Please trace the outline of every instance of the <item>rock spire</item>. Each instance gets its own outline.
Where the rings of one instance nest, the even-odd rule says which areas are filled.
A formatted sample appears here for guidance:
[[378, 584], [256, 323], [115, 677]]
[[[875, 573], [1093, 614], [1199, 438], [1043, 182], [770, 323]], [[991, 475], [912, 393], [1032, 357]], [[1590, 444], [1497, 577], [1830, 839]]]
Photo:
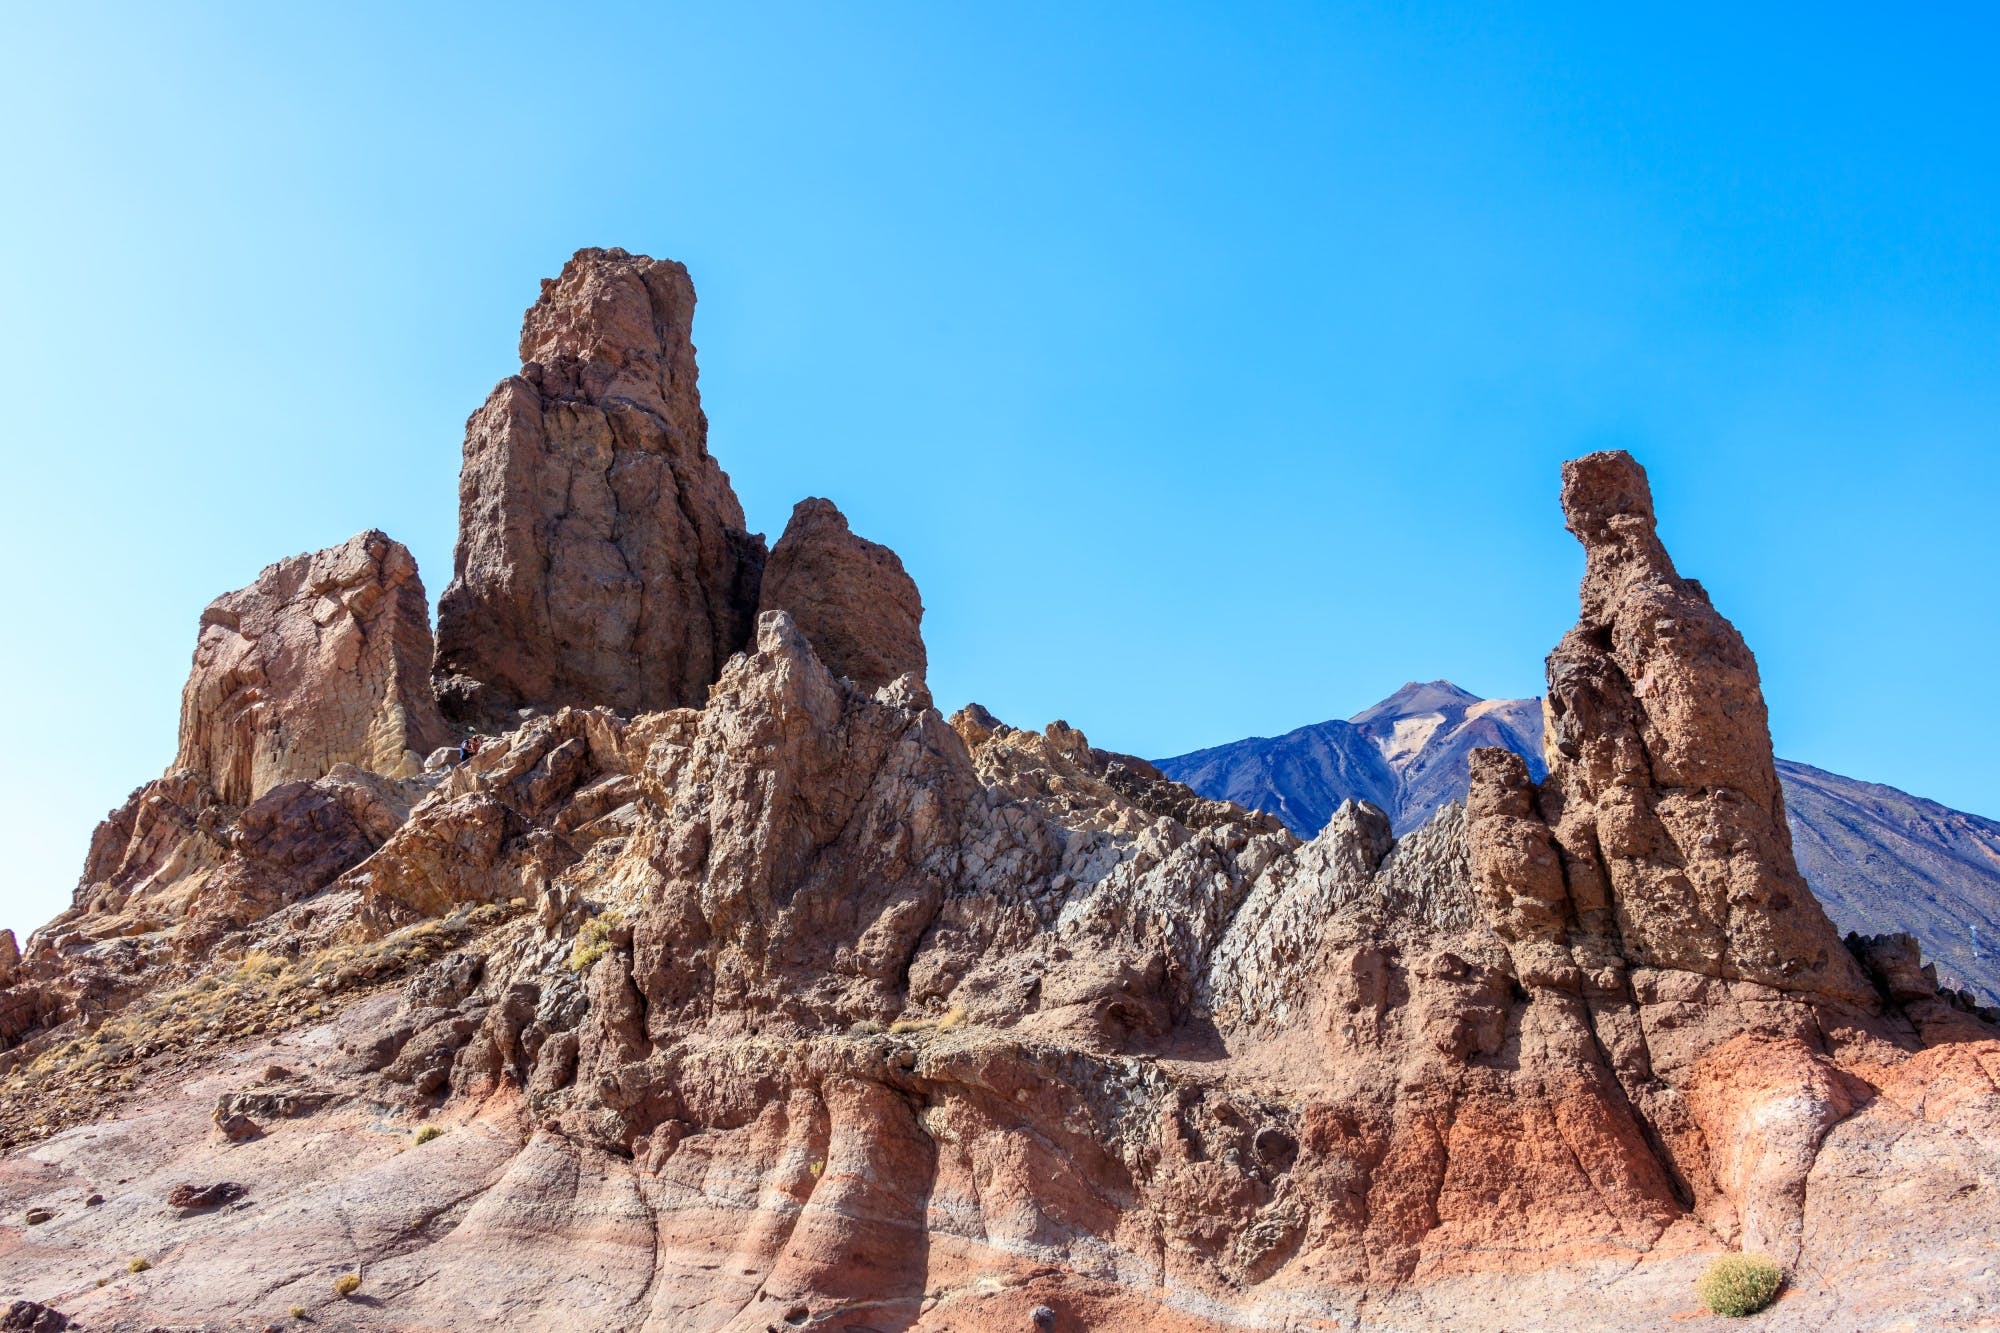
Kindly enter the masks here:
[[728, 656], [747, 645], [754, 621], [765, 544], [745, 531], [743, 512], [726, 476], [708, 450], [691, 334], [695, 292], [685, 267], [613, 249], [586, 249], [575, 254], [527, 313], [520, 342], [521, 372], [503, 381], [468, 422], [460, 487], [460, 528], [452, 581], [440, 602], [436, 685], [447, 714], [465, 721], [505, 721], [522, 706], [608, 705], [624, 713], [700, 704]]

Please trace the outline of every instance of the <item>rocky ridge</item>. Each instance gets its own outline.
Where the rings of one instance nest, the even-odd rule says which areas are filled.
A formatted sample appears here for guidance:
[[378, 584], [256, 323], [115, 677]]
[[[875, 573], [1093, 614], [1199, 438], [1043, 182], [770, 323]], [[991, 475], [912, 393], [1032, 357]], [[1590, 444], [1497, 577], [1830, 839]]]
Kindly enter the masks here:
[[[7, 1275], [21, 1297], [92, 1327], [261, 1326], [291, 1309], [350, 1328], [930, 1329], [1512, 1327], [1537, 1321], [1673, 1326], [1707, 1257], [1740, 1244], [1772, 1250], [1793, 1273], [1773, 1328], [1989, 1318], [1999, 1306], [1977, 1277], [2000, 1230], [2000, 1033], [1929, 983], [1907, 939], [1839, 941], [1793, 864], [1749, 651], [1658, 547], [1642, 472], [1623, 455], [1595, 455], [1565, 470], [1564, 510], [1589, 559], [1580, 624], [1550, 661], [1558, 724], [1546, 781], [1504, 751], [1479, 751], [1469, 802], [1399, 840], [1380, 809], [1349, 804], [1307, 843], [1274, 818], [1205, 798], [1064, 723], [1018, 730], [973, 704], [946, 719], [923, 686], [916, 592], [897, 563], [810, 501], [766, 563], [699, 443], [684, 270], [613, 251], [582, 251], [529, 314], [522, 376], [499, 389], [468, 434], [458, 577], [441, 620], [436, 679], [447, 713], [486, 728], [476, 755], [380, 769], [345, 760], [230, 803], [188, 767], [148, 786], [98, 834], [76, 907], [1, 960], [1, 1212]], [[1919, 1292], [1880, 1253], [1904, 1253], [1942, 1280]], [[342, 694], [339, 656], [304, 700]]]
[[[1779, 758], [1776, 765], [1799, 868], [1831, 918], [1845, 934], [1910, 933], [1918, 939], [1945, 983], [1989, 1007], [2000, 1002], [2000, 823], [1892, 789]], [[1313, 837], [1346, 801], [1373, 802], [1389, 814], [1398, 832], [1407, 833], [1467, 795], [1470, 752], [1481, 745], [1513, 749], [1537, 781], [1544, 773], [1542, 698], [1484, 700], [1446, 681], [1411, 683], [1348, 721], [1327, 721], [1271, 738], [1251, 738], [1155, 762], [1162, 772], [1210, 797], [1276, 813], [1300, 837]]]

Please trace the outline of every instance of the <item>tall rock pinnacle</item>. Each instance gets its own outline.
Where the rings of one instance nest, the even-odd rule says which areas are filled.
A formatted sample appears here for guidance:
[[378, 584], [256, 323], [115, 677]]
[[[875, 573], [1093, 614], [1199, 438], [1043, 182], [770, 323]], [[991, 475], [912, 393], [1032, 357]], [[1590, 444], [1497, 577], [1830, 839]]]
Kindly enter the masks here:
[[465, 721], [502, 719], [523, 705], [602, 704], [627, 712], [701, 704], [727, 656], [746, 645], [753, 625], [765, 545], [745, 531], [744, 515], [723, 471], [708, 452], [691, 333], [695, 294], [685, 267], [613, 249], [579, 250], [526, 314], [520, 344], [522, 372], [502, 382], [468, 423], [460, 485], [460, 528], [452, 582], [440, 601], [435, 682], [446, 713]]
[[1518, 758], [1480, 751], [1470, 799], [1475, 868], [1496, 922], [1516, 922], [1521, 935], [1575, 944], [1616, 939], [1633, 966], [1667, 967], [1866, 1002], [1872, 991], [1797, 869], [1779, 787], [1755, 658], [1697, 582], [1679, 576], [1657, 534], [1645, 470], [1624, 452], [1599, 452], [1564, 465], [1562, 499], [1568, 527], [1586, 549], [1580, 618], [1549, 657], [1544, 741], [1551, 772], [1536, 795]]

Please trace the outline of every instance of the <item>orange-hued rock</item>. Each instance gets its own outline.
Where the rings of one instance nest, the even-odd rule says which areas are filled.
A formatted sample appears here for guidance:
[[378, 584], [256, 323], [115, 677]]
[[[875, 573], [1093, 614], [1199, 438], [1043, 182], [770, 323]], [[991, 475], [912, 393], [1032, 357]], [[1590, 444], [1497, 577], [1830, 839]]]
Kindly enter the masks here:
[[468, 423], [460, 484], [459, 533], [452, 581], [439, 603], [436, 680], [446, 711], [461, 719], [499, 725], [523, 707], [603, 704], [625, 712], [699, 705], [729, 655], [745, 646], [756, 609], [764, 540], [746, 533], [741, 505], [708, 448], [691, 335], [696, 293], [684, 266], [616, 250], [579, 250], [526, 314], [520, 341], [521, 372], [501, 383]]
[[921, 635], [922, 603], [917, 588], [892, 550], [851, 533], [844, 515], [829, 500], [810, 498], [799, 502], [765, 566], [760, 596], [759, 611], [786, 610], [827, 668], [873, 691], [909, 673], [922, 682], [929, 664]]
[[195, 774], [223, 805], [246, 806], [279, 783], [315, 780], [342, 762], [385, 775], [405, 770], [406, 756], [425, 754], [444, 741], [445, 732], [426, 678], [433, 645], [424, 590], [410, 552], [380, 532], [370, 530], [327, 550], [282, 561], [265, 569], [251, 586], [218, 598], [203, 612], [192, 671], [183, 694], [179, 747], [173, 769]]
[[[1475, 753], [1469, 799], [1399, 839], [1384, 811], [1351, 802], [1307, 843], [1272, 818], [1198, 795], [1063, 721], [1017, 729], [974, 704], [945, 719], [922, 686], [921, 603], [895, 560], [809, 501], [774, 551], [761, 615], [724, 646], [711, 578], [723, 515], [643, 530], [644, 509], [517, 507], [646, 467], [703, 475], [682, 270], [615, 252], [584, 252], [529, 317], [527, 374], [474, 421], [460, 585], [441, 683], [487, 729], [473, 753], [393, 778], [346, 763], [227, 805], [188, 767], [147, 786], [98, 833], [76, 905], [0, 963], [0, 1244], [17, 1292], [93, 1327], [262, 1326], [298, 1307], [328, 1326], [773, 1331], [1668, 1327], [1697, 1314], [1692, 1280], [1718, 1252], [1757, 1247], [1790, 1266], [1789, 1291], [1760, 1328], [1963, 1327], [2000, 1317], [1991, 1275], [2000, 1218], [2000, 1035], [1897, 936], [1836, 940], [1792, 864], [1749, 651], [1660, 547], [1637, 464], [1600, 454], [1565, 470], [1564, 508], [1588, 555], [1580, 623], [1551, 658], [1550, 776], [1539, 785], [1510, 753]], [[618, 567], [691, 638], [620, 616]], [[245, 1190], [223, 1208], [172, 1215], [172, 1188], [224, 1180]], [[108, 1255], [161, 1258], [99, 1287]], [[618, 539], [564, 524], [589, 512]]]

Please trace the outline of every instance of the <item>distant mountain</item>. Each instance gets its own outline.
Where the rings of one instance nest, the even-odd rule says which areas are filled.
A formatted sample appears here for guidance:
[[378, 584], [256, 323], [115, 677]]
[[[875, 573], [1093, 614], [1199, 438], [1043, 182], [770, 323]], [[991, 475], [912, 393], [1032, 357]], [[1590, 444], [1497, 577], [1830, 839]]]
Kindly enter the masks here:
[[[1980, 992], [1983, 1003], [2000, 1003], [2000, 823], [1898, 791], [1781, 759], [1778, 764], [1801, 868], [1839, 928], [1869, 934], [1906, 930], [1917, 937], [1945, 980]], [[1538, 781], [1543, 775], [1540, 699], [1485, 700], [1445, 680], [1410, 684], [1346, 721], [1324, 721], [1272, 738], [1250, 738], [1156, 762], [1161, 770], [1204, 795], [1275, 813], [1302, 838], [1317, 834], [1344, 799], [1366, 800], [1389, 814], [1398, 835], [1424, 825], [1441, 806], [1465, 796], [1468, 752], [1488, 745], [1522, 754]]]
[[1539, 699], [1485, 700], [1445, 680], [1409, 684], [1349, 720], [1321, 722], [1274, 738], [1251, 738], [1157, 762], [1163, 771], [1202, 794], [1275, 813], [1303, 838], [1315, 835], [1345, 799], [1366, 800], [1389, 814], [1398, 835], [1425, 824], [1440, 806], [1464, 796], [1469, 751], [1493, 745], [1524, 755], [1537, 781], [1546, 773], [1540, 750], [1541, 716]]

